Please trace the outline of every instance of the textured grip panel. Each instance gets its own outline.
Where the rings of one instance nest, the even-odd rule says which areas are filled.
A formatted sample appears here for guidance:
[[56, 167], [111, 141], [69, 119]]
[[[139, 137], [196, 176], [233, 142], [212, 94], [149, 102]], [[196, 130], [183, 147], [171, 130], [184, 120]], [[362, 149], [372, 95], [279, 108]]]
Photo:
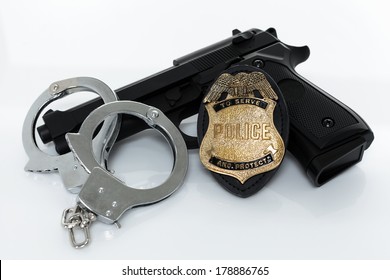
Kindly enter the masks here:
[[358, 123], [354, 116], [342, 108], [339, 104], [311, 85], [300, 79], [285, 66], [273, 62], [267, 61], [265, 64], [264, 70], [270, 74], [282, 90], [289, 111], [290, 121], [298, 123], [302, 127], [306, 128], [307, 132], [318, 138], [324, 137], [339, 130], [352, 125]]

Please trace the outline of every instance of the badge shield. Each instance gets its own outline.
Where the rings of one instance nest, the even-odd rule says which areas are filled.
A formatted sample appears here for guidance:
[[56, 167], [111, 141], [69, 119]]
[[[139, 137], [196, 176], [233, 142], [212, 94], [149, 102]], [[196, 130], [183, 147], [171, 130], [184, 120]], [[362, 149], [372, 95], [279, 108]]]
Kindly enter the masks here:
[[[209, 115], [210, 124], [207, 131], [203, 139], [200, 149], [200, 157], [203, 164], [206, 168], [214, 172], [231, 176], [237, 179], [243, 184], [248, 179], [258, 174], [269, 171], [277, 167], [283, 159], [285, 150], [283, 141], [273, 123], [273, 113], [275, 108], [276, 102], [267, 98], [261, 99], [253, 97], [249, 98], [232, 98], [221, 101], [230, 105], [217, 111], [221, 104], [213, 102], [207, 104], [206, 109]], [[266, 108], [261, 108], [260, 104]]]
[[[268, 180], [273, 170], [277, 169], [285, 155], [285, 134], [282, 138], [279, 132], [281, 121], [277, 129], [274, 121], [275, 109], [278, 105], [279, 98], [262, 72], [252, 72], [224, 73], [215, 81], [203, 101], [204, 110], [201, 117], [204, 134], [200, 146], [200, 158], [203, 165], [215, 175], [225, 188], [237, 195], [245, 197], [254, 193], [262, 187]], [[266, 173], [270, 174], [264, 177]]]

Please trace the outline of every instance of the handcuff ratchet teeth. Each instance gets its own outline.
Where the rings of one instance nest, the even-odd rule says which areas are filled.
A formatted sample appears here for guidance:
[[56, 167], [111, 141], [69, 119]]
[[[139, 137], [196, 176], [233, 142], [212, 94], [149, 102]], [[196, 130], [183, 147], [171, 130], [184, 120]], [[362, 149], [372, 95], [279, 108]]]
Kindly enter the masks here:
[[[75, 161], [73, 153], [69, 152], [63, 155], [50, 155], [44, 152], [38, 147], [35, 136], [35, 127], [39, 116], [46, 106], [56, 100], [77, 92], [86, 91], [97, 93], [102, 98], [105, 103], [116, 101], [118, 100], [114, 91], [109, 88], [106, 84], [97, 79], [89, 77], [77, 77], [52, 83], [37, 99], [33, 104], [28, 112], [23, 125], [23, 132], [22, 136], [24, 148], [29, 158], [29, 160], [25, 167], [25, 171], [38, 172], [53, 172], [58, 171], [67, 190], [73, 193], [78, 193], [82, 184], [87, 180], [89, 173], [83, 168], [79, 168], [78, 162]], [[99, 132], [93, 141], [93, 152], [96, 156], [100, 165], [105, 166], [108, 155], [117, 135], [120, 124], [120, 117], [114, 115], [106, 119]]]
[[[67, 133], [66, 139], [70, 148], [80, 165], [90, 174], [78, 195], [76, 207], [65, 210], [62, 219], [62, 223], [69, 231], [71, 241], [75, 248], [82, 248], [90, 241], [89, 228], [92, 221], [96, 219], [109, 224], [116, 223], [125, 211], [136, 206], [151, 204], [162, 200], [166, 198], [179, 188], [183, 181], [188, 167], [188, 157], [186, 145], [178, 128], [158, 109], [141, 103], [130, 101], [119, 101], [105, 104], [94, 110], [84, 121], [80, 128], [78, 133]], [[92, 138], [94, 132], [100, 123], [106, 118], [118, 114], [129, 114], [144, 120], [150, 127], [159, 131], [165, 138], [171, 147], [173, 154], [174, 162], [170, 176], [160, 185], [151, 189], [136, 189], [128, 186], [102, 167], [93, 155]], [[82, 242], [76, 242], [74, 232], [77, 227], [83, 230], [85, 238]]]

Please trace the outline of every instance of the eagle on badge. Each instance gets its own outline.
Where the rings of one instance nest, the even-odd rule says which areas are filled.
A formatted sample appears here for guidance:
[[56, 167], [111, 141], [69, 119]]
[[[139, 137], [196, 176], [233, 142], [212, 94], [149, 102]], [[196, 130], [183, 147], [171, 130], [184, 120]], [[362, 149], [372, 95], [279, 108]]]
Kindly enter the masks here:
[[204, 99], [203, 102], [206, 103], [217, 101], [220, 99], [222, 93], [225, 92], [232, 97], [245, 97], [254, 96], [254, 90], [256, 90], [265, 98], [273, 99], [274, 100], [278, 100], [278, 97], [267, 80], [264, 74], [260, 72], [254, 72], [248, 73], [242, 72], [235, 75], [232, 75], [228, 73], [223, 73], [212, 86], [209, 92]]

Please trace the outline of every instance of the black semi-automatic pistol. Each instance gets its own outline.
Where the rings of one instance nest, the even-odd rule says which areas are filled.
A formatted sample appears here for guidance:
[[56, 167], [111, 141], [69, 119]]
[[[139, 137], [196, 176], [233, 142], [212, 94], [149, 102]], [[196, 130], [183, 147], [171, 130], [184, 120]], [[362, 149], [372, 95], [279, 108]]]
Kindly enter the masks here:
[[[295, 47], [281, 42], [278, 38], [275, 29], [270, 28], [265, 31], [253, 29], [243, 32], [234, 29], [231, 37], [182, 57], [173, 61], [174, 66], [156, 74], [116, 90], [118, 97], [122, 100], [133, 100], [159, 108], [179, 127], [181, 121], [197, 113], [202, 99], [211, 82], [224, 70], [235, 65], [251, 65], [266, 71], [280, 87], [287, 104], [290, 120], [290, 135], [287, 148], [298, 160], [314, 183], [319, 186], [361, 160], [365, 149], [369, 147], [374, 138], [373, 132], [361, 117], [345, 105], [295, 72], [294, 68], [309, 57], [310, 51], [307, 46]], [[95, 99], [65, 111], [48, 111], [42, 116], [45, 124], [37, 128], [43, 143], [54, 142], [57, 151], [60, 155], [69, 151], [65, 138], [66, 132], [76, 132], [83, 121], [92, 110], [104, 103], [99, 99]], [[124, 115], [118, 141], [148, 128], [144, 122], [128, 115]], [[188, 148], [199, 148], [197, 139], [182, 133]]]

